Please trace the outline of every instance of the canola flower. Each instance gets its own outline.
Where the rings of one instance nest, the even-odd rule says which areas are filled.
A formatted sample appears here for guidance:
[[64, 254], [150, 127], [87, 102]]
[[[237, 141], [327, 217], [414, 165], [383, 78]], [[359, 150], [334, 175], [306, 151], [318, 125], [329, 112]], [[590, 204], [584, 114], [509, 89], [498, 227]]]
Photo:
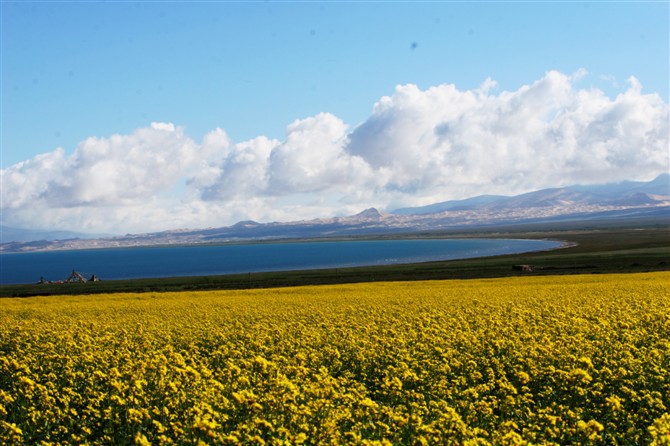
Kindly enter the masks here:
[[0, 299], [0, 445], [128, 444], [153, 445], [255, 444], [282, 445], [307, 444], [456, 444], [461, 445], [584, 444], [670, 444], [670, 272], [647, 274], [535, 277], [478, 280], [381, 283], [237, 291], [127, 294]]

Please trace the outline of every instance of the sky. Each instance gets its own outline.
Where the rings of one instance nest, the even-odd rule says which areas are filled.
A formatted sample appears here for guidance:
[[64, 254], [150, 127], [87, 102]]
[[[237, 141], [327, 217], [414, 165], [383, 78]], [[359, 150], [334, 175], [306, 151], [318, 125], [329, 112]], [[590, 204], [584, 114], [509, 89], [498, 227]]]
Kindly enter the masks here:
[[670, 2], [404, 2], [44, 1], [0, 1], [1, 75], [0, 157], [2, 226], [116, 234], [226, 226], [241, 220], [287, 221], [354, 214], [372, 206], [384, 211], [485, 194], [511, 195], [547, 187], [650, 179], [669, 170]]

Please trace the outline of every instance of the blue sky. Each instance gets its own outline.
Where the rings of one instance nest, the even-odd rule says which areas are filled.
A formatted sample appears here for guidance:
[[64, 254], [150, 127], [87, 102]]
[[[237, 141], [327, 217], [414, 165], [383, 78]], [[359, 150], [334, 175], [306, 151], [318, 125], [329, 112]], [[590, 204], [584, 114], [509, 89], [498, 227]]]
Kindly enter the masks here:
[[[97, 220], [85, 217], [89, 213], [102, 221], [102, 205], [124, 207], [130, 201], [173, 199], [164, 209], [213, 197], [208, 204], [223, 202], [224, 188], [236, 171], [222, 167], [243, 144], [263, 136], [273, 142], [254, 154], [279, 160], [291, 137], [287, 125], [324, 114], [329, 117], [303, 124], [327, 126], [326, 138], [344, 139], [358, 128], [384, 127], [386, 136], [401, 127], [374, 114], [374, 107], [386, 96], [400, 100], [397, 86], [412, 85], [427, 95], [431, 87], [452, 85], [460, 92], [474, 92], [489, 78], [496, 82], [487, 91], [488, 98], [500, 100], [542, 80], [553, 70], [567, 77], [573, 97], [597, 90], [612, 101], [639, 84], [641, 96], [661, 98], [652, 108], [667, 116], [669, 72], [669, 2], [110, 2], [2, 1], [2, 166], [8, 179], [14, 166], [60, 149], [60, 163], [83, 167], [84, 151], [77, 148], [91, 136], [101, 143], [123, 134], [132, 146], [132, 135], [157, 123], [173, 123], [192, 153], [182, 166], [200, 156], [221, 180], [196, 178], [205, 168], [186, 167], [140, 197], [117, 191], [86, 199], [58, 180], [32, 187], [41, 198], [63, 202], [56, 217], [43, 216], [50, 226], [95, 230]], [[454, 195], [494, 192], [483, 187], [437, 184], [409, 187], [426, 181], [420, 177], [405, 181], [410, 172], [396, 175], [369, 163], [375, 178], [391, 175], [394, 181], [366, 186], [383, 189], [387, 195], [370, 197], [332, 197], [328, 203], [314, 195], [324, 190], [307, 180], [284, 194], [263, 190], [245, 197], [265, 200], [258, 208], [271, 205], [292, 210], [286, 214], [250, 212], [249, 218], [268, 219], [295, 215], [297, 209], [312, 209], [296, 215], [338, 214], [365, 204], [384, 206], [417, 204], [436, 199], [460, 198]], [[611, 180], [654, 175], [665, 168], [662, 161], [637, 171], [621, 170], [619, 177], [595, 176], [564, 174], [565, 180]], [[371, 137], [363, 134], [355, 145], [340, 144], [338, 150], [365, 163], [366, 149], [359, 145]], [[203, 154], [204, 138], [217, 128], [225, 132], [226, 143]], [[35, 215], [19, 217], [20, 200], [6, 196], [6, 215], [16, 215], [14, 224], [24, 224]], [[229, 208], [205, 219], [213, 224], [244, 216], [242, 210]], [[507, 194], [545, 185], [537, 181], [515, 182], [498, 190]], [[320, 161], [302, 157], [285, 161], [299, 167], [291, 175], [308, 175], [315, 170], [304, 163]], [[4, 181], [7, 190], [42, 174], [23, 165], [19, 182]], [[123, 162], [117, 154], [131, 148], [120, 143], [112, 159]], [[404, 196], [388, 196], [390, 190], [404, 190]], [[184, 217], [184, 224], [195, 225], [199, 221]], [[668, 142], [662, 135], [651, 146]], [[274, 178], [272, 172], [255, 170], [266, 177]], [[563, 101], [551, 114], [561, 115]], [[651, 121], [650, 130], [665, 132]], [[479, 186], [493, 183], [482, 177]], [[338, 189], [335, 181], [325, 188]], [[110, 181], [122, 181], [110, 173]], [[274, 185], [290, 186], [278, 180]], [[311, 148], [321, 143], [311, 140]]]

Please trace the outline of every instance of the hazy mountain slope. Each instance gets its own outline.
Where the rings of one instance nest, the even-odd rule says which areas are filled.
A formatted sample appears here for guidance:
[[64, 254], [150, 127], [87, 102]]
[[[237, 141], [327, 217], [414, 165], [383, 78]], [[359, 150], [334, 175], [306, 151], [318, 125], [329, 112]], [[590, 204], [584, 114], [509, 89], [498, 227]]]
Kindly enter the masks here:
[[449, 210], [460, 210], [475, 209], [483, 205], [497, 202], [505, 199], [509, 197], [494, 195], [484, 195], [461, 200], [452, 200], [433, 204], [419, 207], [414, 207], [402, 208], [394, 210], [390, 213], [397, 215], [412, 215], [429, 214], [443, 212]]
[[68, 231], [51, 231], [24, 229], [16, 228], [5, 226], [0, 226], [0, 243], [17, 242], [26, 242], [40, 240], [44, 240], [49, 241], [82, 238], [94, 238], [102, 236], [100, 235], [94, 235]]
[[670, 174], [663, 174], [648, 182], [625, 181], [625, 182], [600, 185], [578, 185], [559, 188], [550, 188], [510, 197], [500, 196], [483, 196], [460, 200], [454, 200], [421, 207], [399, 209], [391, 212], [397, 215], [419, 215], [458, 210], [494, 210], [581, 205], [600, 205], [643, 206], [670, 200]]

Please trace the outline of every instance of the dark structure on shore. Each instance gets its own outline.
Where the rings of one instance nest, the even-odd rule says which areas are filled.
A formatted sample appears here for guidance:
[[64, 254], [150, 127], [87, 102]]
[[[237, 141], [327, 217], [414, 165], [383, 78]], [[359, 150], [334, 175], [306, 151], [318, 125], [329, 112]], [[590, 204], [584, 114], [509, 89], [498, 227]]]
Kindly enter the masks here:
[[528, 272], [532, 272], [534, 271], [534, 267], [533, 265], [523, 264], [521, 265], [513, 265], [512, 269], [516, 271]]
[[44, 277], [41, 277], [38, 283], [40, 284], [67, 283], [78, 283], [97, 282], [101, 280], [94, 274], [92, 274], [90, 279], [85, 279], [84, 275], [74, 270], [72, 270], [71, 274], [63, 281], [58, 281], [54, 282], [49, 280], [44, 279]]

